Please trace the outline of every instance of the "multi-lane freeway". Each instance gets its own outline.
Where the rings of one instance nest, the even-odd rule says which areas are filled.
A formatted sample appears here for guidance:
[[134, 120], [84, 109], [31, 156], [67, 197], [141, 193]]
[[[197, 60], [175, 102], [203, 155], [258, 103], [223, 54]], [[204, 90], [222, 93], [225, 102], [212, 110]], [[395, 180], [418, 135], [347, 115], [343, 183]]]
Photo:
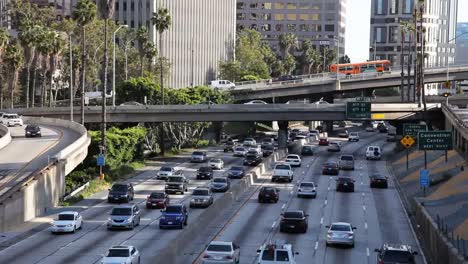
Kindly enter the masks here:
[[[213, 240], [234, 241], [240, 246], [240, 263], [254, 263], [257, 256], [257, 249], [267, 241], [283, 240], [292, 244], [297, 252], [296, 259], [297, 263], [376, 263], [376, 254], [373, 250], [385, 243], [407, 244], [420, 251], [406, 216], [390, 173], [386, 165], [386, 159], [392, 155], [394, 143], [386, 143], [384, 134], [360, 131], [361, 141], [350, 143], [343, 141], [343, 148], [340, 154], [328, 152], [326, 147], [319, 147], [313, 156], [303, 158], [301, 167], [294, 169], [295, 177], [293, 183], [272, 183], [268, 180], [271, 173], [266, 173], [258, 182], [250, 187], [232, 207], [219, 212], [218, 216], [193, 239], [177, 249], [179, 263], [200, 263], [205, 245]], [[164, 181], [156, 180], [156, 171], [149, 170], [130, 180], [135, 184], [135, 198], [133, 202], [139, 204], [141, 209], [141, 225], [130, 231], [107, 231], [106, 224], [111, 209], [114, 205], [107, 202], [105, 192], [93, 197], [98, 202], [81, 212], [84, 220], [83, 229], [71, 234], [55, 235], [46, 230], [40, 231], [0, 252], [0, 259], [5, 263], [98, 263], [102, 256], [112, 245], [133, 245], [141, 252], [141, 263], [169, 263], [159, 258], [182, 230], [162, 230], [158, 228], [158, 221], [161, 215], [159, 210], [145, 209], [144, 204], [147, 195], [152, 191], [164, 189]], [[355, 192], [349, 193], [335, 192], [335, 176], [326, 176], [321, 173], [323, 163], [337, 158], [342, 153], [354, 154], [356, 161], [355, 171], [340, 171], [340, 175], [351, 176], [356, 182]], [[348, 222], [357, 227], [355, 231], [355, 248], [327, 247], [325, 241], [327, 230], [325, 226], [333, 222]], [[309, 214], [309, 227], [305, 234], [288, 234], [279, 232], [279, 221], [281, 212], [300, 208]], [[189, 191], [200, 185], [206, 185], [209, 181], [195, 180], [195, 171], [201, 165], [190, 163], [182, 158], [173, 162], [164, 162], [159, 165], [171, 165], [183, 170], [190, 180]], [[278, 203], [262, 204], [257, 202], [258, 188], [263, 185], [280, 188], [280, 198]], [[297, 183], [301, 181], [314, 181], [317, 185], [317, 199], [297, 198]], [[242, 165], [242, 160], [215, 147], [208, 152], [208, 156], [223, 158], [226, 169], [233, 165]], [[370, 189], [369, 184], [369, 174], [379, 173], [390, 176], [389, 189]], [[364, 155], [365, 149], [369, 144], [381, 146], [384, 158], [380, 161], [367, 161]], [[205, 209], [190, 209], [187, 229], [195, 228], [200, 215]], [[190, 196], [190, 191], [184, 195], [171, 195], [171, 203], [180, 202], [188, 203]], [[425, 263], [420, 253], [416, 258], [416, 263]], [[215, 194], [215, 201], [223, 194]], [[62, 208], [66, 210], [84, 208]], [[222, 176], [223, 171], [215, 173]]]

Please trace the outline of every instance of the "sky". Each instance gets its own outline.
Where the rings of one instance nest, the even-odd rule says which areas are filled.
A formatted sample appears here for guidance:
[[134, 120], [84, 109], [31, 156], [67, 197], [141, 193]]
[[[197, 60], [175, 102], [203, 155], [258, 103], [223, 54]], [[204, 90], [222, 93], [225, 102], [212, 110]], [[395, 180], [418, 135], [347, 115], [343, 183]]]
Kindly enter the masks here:
[[[347, 0], [346, 33], [345, 37], [346, 41], [345, 52], [350, 58], [352, 62], [367, 60], [369, 55], [370, 21], [371, 0]], [[458, 22], [468, 22], [468, 0], [458, 0], [459, 3], [458, 8]]]

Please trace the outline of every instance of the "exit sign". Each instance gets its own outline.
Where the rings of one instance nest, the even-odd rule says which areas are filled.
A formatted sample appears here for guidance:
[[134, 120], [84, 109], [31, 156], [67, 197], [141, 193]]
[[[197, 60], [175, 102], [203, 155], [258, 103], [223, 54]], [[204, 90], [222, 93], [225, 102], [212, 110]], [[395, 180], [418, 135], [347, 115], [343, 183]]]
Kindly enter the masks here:
[[357, 101], [359, 102], [347, 102], [346, 107], [346, 118], [350, 120], [353, 119], [371, 119], [371, 102], [361, 101]]
[[418, 133], [418, 142], [419, 150], [453, 150], [453, 140], [452, 135], [453, 135], [451, 131], [425, 131]]

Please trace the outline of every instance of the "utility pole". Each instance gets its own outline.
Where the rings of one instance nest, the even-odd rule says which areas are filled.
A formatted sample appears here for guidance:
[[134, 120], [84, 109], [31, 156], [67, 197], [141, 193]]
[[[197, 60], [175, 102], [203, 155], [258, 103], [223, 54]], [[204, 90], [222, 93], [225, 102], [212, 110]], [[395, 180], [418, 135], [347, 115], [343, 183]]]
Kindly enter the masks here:
[[401, 101], [404, 102], [404, 32], [402, 27], [400, 26], [401, 44], [400, 61], [401, 71], [400, 75], [401, 79], [400, 86], [400, 93]]

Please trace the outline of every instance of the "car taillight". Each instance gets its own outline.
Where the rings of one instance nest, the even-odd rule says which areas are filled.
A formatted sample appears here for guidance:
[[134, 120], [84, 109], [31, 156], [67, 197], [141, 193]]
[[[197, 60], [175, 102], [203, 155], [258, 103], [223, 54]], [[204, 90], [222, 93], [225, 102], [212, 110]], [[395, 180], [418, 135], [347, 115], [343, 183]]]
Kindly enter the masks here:
[[378, 264], [384, 264], [383, 260], [379, 258]]

